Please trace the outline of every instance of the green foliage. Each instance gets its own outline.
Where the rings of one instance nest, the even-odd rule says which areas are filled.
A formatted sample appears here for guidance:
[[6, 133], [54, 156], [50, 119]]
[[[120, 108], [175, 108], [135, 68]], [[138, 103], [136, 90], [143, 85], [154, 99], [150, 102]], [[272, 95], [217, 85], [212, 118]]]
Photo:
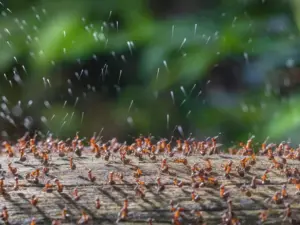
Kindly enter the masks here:
[[[62, 72], [53, 71], [53, 62], [59, 65], [65, 62], [72, 64], [78, 59], [89, 59], [93, 53], [108, 55], [113, 51], [117, 53], [128, 51], [128, 41], [132, 41], [139, 52], [137, 76], [145, 86], [141, 86], [138, 90], [127, 88], [126, 93], [110, 110], [115, 117], [115, 121], [124, 120], [130, 115], [134, 118], [136, 129], [142, 132], [165, 129], [167, 112], [178, 121], [170, 121], [173, 125], [182, 122], [189, 124], [192, 129], [210, 133], [226, 132], [228, 140], [239, 141], [252, 133], [263, 139], [267, 136], [278, 138], [288, 135], [289, 130], [299, 128], [298, 111], [297, 107], [287, 107], [271, 96], [265, 97], [264, 80], [274, 80], [274, 71], [285, 65], [287, 59], [291, 57], [296, 60], [299, 43], [298, 29], [299, 25], [300, 6], [298, 1], [250, 1], [222, 1], [214, 10], [204, 9], [198, 14], [175, 19], [157, 20], [149, 9], [146, 1], [130, 0], [122, 2], [114, 0], [95, 1], [91, 0], [81, 1], [36, 1], [33, 10], [31, 1], [23, 1], [11, 0], [7, 3], [12, 13], [8, 11], [0, 22], [1, 38], [0, 71], [7, 72], [14, 62], [14, 57], [22, 59], [27, 68], [28, 77], [26, 79], [23, 94], [7, 91], [7, 83], [1, 81], [0, 90], [3, 94], [15, 99], [34, 99], [38, 102], [43, 102], [46, 97], [54, 96], [59, 88], [63, 88]], [[180, 91], [175, 94], [177, 106], [172, 106], [170, 91], [183, 85], [189, 86], [206, 80], [213, 68], [227, 58], [239, 56], [242, 60], [246, 52], [249, 58], [256, 58], [246, 67], [259, 71], [262, 81], [246, 91], [238, 91], [229, 98], [236, 99], [233, 104], [223, 105], [202, 104], [204, 99], [189, 97], [183, 107], [179, 105], [184, 100]], [[81, 128], [88, 130], [78, 121], [80, 113], [75, 111], [73, 121], [70, 125], [62, 127], [59, 119], [48, 124], [45, 130], [49, 129], [59, 134], [69, 134]], [[35, 115], [44, 115], [48, 118], [55, 114], [63, 116], [67, 113], [71, 114], [73, 109], [61, 110], [60, 102], [55, 102], [56, 107], [49, 110], [35, 108]], [[41, 82], [42, 77], [53, 79], [53, 88], [45, 93]], [[277, 30], [278, 24], [270, 25], [278, 16], [286, 18], [285, 29]], [[137, 111], [126, 113], [131, 99], [135, 99]], [[115, 16], [119, 18], [118, 29], [107, 28]], [[160, 96], [156, 99], [148, 96], [157, 91]], [[134, 74], [123, 74], [124, 79], [127, 79]], [[247, 106], [249, 110], [242, 110], [241, 103]], [[96, 116], [86, 119], [98, 121]], [[299, 105], [299, 100], [295, 98], [295, 106]], [[84, 110], [93, 110], [91, 105]], [[148, 119], [157, 116], [157, 121]], [[262, 100], [267, 107], [261, 107]], [[274, 119], [273, 113], [280, 115]], [[185, 116], [190, 112], [188, 120]], [[246, 71], [241, 71], [240, 76]], [[257, 128], [262, 126], [266, 129]]]

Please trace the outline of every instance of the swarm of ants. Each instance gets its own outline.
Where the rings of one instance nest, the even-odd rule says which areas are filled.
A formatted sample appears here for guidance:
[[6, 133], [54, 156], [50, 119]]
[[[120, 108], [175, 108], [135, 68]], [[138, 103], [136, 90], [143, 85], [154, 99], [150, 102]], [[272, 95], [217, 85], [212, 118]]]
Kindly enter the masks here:
[[[269, 175], [273, 172], [282, 175], [286, 181], [279, 190], [275, 190], [272, 196], [265, 199], [265, 208], [258, 214], [256, 223], [262, 224], [267, 222], [272, 214], [272, 206], [277, 205], [282, 205], [280, 220], [292, 224], [299, 224], [295, 214], [292, 209], [292, 204], [300, 195], [300, 174], [299, 170], [300, 148], [293, 148], [290, 143], [284, 142], [277, 144], [264, 142], [257, 150], [253, 148], [253, 136], [244, 144], [225, 152], [221, 150], [222, 145], [217, 142], [218, 137], [209, 138], [201, 141], [190, 137], [184, 140], [175, 138], [154, 140], [152, 136], [141, 136], [135, 139], [131, 144], [121, 143], [115, 138], [105, 142], [96, 135], [92, 136], [88, 142], [85, 138], [80, 139], [78, 132], [75, 137], [66, 141], [55, 139], [51, 136], [43, 140], [36, 135], [31, 137], [27, 134], [20, 138], [17, 143], [10, 143], [6, 141], [2, 143], [1, 165], [6, 165], [1, 167], [0, 194], [2, 208], [1, 219], [4, 224], [14, 224], [10, 218], [10, 209], [5, 204], [9, 196], [14, 192], [32, 185], [40, 189], [41, 193], [64, 193], [70, 196], [75, 203], [84, 197], [76, 187], [68, 194], [65, 181], [59, 177], [51, 176], [55, 160], [62, 159], [68, 160], [68, 169], [71, 173], [78, 174], [79, 159], [83, 157], [91, 157], [96, 161], [108, 163], [121, 163], [129, 174], [111, 169], [106, 177], [101, 176], [94, 170], [87, 168], [87, 172], [83, 175], [87, 181], [95, 185], [101, 180], [106, 186], [112, 186], [126, 182], [131, 182], [134, 187], [134, 196], [127, 196], [123, 201], [123, 205], [116, 217], [116, 223], [127, 222], [131, 220], [130, 211], [134, 213], [129, 204], [135, 201], [145, 201], [150, 198], [147, 191], [150, 187], [150, 183], [145, 182], [144, 175], [151, 172], [142, 170], [142, 162], [150, 162], [157, 166], [157, 172], [151, 174], [154, 178], [152, 183], [155, 190], [155, 196], [167, 191], [172, 186], [187, 192], [190, 197], [190, 201], [195, 207], [186, 207], [177, 202], [176, 198], [170, 200], [169, 204], [171, 216], [168, 221], [176, 225], [187, 224], [206, 224], [205, 211], [197, 207], [207, 197], [198, 193], [201, 188], [208, 188], [220, 192], [215, 197], [226, 203], [226, 210], [219, 218], [220, 224], [229, 225], [236, 225], [241, 223], [232, 200], [242, 195], [232, 195], [228, 182], [235, 177], [242, 179], [251, 172], [255, 173], [249, 183], [245, 182], [238, 187], [241, 194], [250, 199], [255, 200], [257, 192], [259, 186], [269, 185], [273, 182]], [[68, 222], [71, 216], [66, 205], [59, 213], [60, 217], [52, 218], [52, 224], [56, 225]], [[78, 224], [92, 224], [93, 217], [83, 208], [81, 215], [76, 219]], [[39, 196], [34, 194], [26, 200], [31, 207], [38, 207], [42, 200]], [[259, 164], [260, 160], [269, 162], [260, 177], [255, 169], [255, 165]], [[39, 161], [39, 165], [31, 168], [29, 172], [22, 174], [23, 169], [34, 159]], [[175, 173], [178, 167], [184, 167], [187, 179], [182, 179]], [[94, 210], [101, 210], [102, 204], [100, 194], [94, 201]], [[157, 219], [149, 217], [146, 222], [154, 225]], [[38, 224], [36, 216], [31, 218], [30, 225]], [[215, 159], [224, 161], [221, 165], [213, 163]], [[13, 180], [14, 186], [8, 185]], [[290, 189], [296, 189], [292, 193]]]

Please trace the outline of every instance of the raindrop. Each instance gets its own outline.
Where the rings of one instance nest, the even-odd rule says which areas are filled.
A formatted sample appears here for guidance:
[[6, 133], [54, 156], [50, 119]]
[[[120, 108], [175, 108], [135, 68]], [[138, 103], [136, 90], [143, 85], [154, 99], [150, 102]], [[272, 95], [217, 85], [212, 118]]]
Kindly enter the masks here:
[[127, 41], [127, 43], [131, 56], [132, 54], [132, 49], [131, 42]]
[[170, 91], [171, 96], [173, 104], [175, 105], [175, 100], [173, 91]]
[[110, 10], [109, 15], [107, 20], [109, 21], [111, 17], [112, 13], [112, 10], [111, 12]]
[[169, 129], [169, 114], [167, 114], [167, 129]]
[[61, 130], [66, 123], [66, 121], [64, 121], [61, 126], [60, 129]]
[[244, 52], [244, 55], [243, 53], [246, 63], [249, 63], [248, 53]]
[[69, 122], [69, 126], [71, 122], [75, 112], [72, 112]]
[[118, 85], [120, 85], [120, 81], [122, 74], [122, 70], [120, 70], [118, 81]]
[[202, 91], [200, 90], [197, 95], [198, 98], [202, 93]]
[[78, 98], [77, 96], [73, 107], [77, 107], [76, 106], [79, 100], [79, 96]]
[[206, 44], [208, 44], [209, 40], [210, 42], [211, 37], [210, 35], [207, 39]]
[[13, 107], [12, 110], [12, 114], [17, 117], [20, 117], [21, 116], [23, 112], [22, 108], [18, 105], [17, 105]]
[[164, 60], [163, 63], [167, 71], [169, 71], [168, 66], [166, 60]]
[[5, 27], [4, 31], [11, 36], [11, 35], [10, 31], [6, 28]]
[[50, 88], [51, 88], [51, 84], [49, 79], [47, 79], [47, 83], [48, 83]]
[[191, 95], [196, 86], [196, 84], [194, 84], [190, 91], [189, 96]]
[[180, 86], [180, 88], [185, 97], [187, 97], [186, 91], [185, 90], [183, 86]]
[[186, 102], [186, 99], [185, 99], [181, 102], [180, 107]]
[[246, 104], [242, 103], [241, 106], [243, 112], [248, 112], [249, 110], [248, 106]]
[[2, 110], [6, 113], [9, 114], [10, 112], [6, 104], [4, 103], [2, 103], [1, 106]]
[[26, 75], [27, 73], [27, 71], [24, 65], [22, 65], [22, 68], [25, 73]]
[[159, 76], [160, 68], [158, 68], [157, 71], [156, 77], [156, 81], [157, 81]]
[[44, 104], [47, 108], [51, 108], [51, 106], [49, 102], [50, 101], [44, 101]]
[[8, 115], [6, 117], [8, 122], [12, 124], [12, 125], [16, 127], [15, 121]]
[[175, 27], [175, 25], [172, 25], [171, 38], [172, 39], [173, 39]]
[[184, 136], [183, 128], [181, 126], [177, 126], [178, 131], [183, 138]]
[[179, 50], [181, 50], [181, 49], [185, 43], [186, 42], [186, 38], [184, 38], [180, 46]]
[[128, 109], [128, 113], [129, 113], [131, 108], [133, 104], [133, 100], [132, 99]]
[[33, 123], [33, 118], [29, 116], [30, 117], [25, 117], [23, 124], [25, 128], [30, 129], [32, 127]]
[[189, 110], [186, 116], [187, 119], [191, 113], [191, 110]]
[[64, 121], [65, 121], [69, 114], [70, 113], [66, 113], [65, 117], [61, 120]]
[[70, 88], [68, 88], [68, 92], [72, 97], [72, 89]]
[[126, 60], [124, 55], [121, 55], [122, 62], [123, 60], [126, 64]]
[[6, 103], [8, 103], [8, 98], [7, 100], [6, 96], [2, 96], [2, 100]]
[[14, 79], [17, 83], [21, 85], [22, 83], [21, 77], [18, 75], [20, 74], [14, 73]]
[[113, 51], [112, 50], [111, 54], [114, 58], [115, 60], [116, 58], [116, 53]]
[[295, 63], [294, 59], [288, 59], [286, 62], [286, 67], [289, 68], [290, 68], [294, 67]]
[[127, 121], [129, 125], [133, 126], [133, 121], [132, 117], [127, 117]]
[[195, 24], [194, 29], [194, 36], [196, 36], [197, 30], [197, 26], [199, 25]]
[[82, 112], [81, 117], [81, 124], [82, 124], [84, 116], [84, 112]]
[[32, 99], [31, 101], [30, 99], [27, 104], [27, 107], [30, 107], [33, 103]]

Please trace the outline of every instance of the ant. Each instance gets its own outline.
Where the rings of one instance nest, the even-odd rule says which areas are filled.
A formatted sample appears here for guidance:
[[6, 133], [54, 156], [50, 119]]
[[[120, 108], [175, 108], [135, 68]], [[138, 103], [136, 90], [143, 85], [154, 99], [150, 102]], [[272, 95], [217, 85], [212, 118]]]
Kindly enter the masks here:
[[92, 182], [94, 182], [96, 179], [96, 177], [92, 175], [92, 171], [90, 168], [88, 171], [88, 179]]

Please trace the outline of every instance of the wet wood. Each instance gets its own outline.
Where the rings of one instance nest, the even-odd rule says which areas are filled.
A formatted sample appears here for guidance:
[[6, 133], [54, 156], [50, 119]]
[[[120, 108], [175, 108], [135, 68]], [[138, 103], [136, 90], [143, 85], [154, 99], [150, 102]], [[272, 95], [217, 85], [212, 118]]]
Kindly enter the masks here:
[[[269, 174], [271, 184], [263, 185], [258, 185], [256, 189], [251, 189], [252, 197], [248, 197], [239, 190], [242, 184], [249, 185], [254, 174], [260, 178], [265, 170], [271, 166], [272, 162], [265, 157], [257, 157], [257, 162], [244, 177], [240, 177], [234, 167], [239, 164], [241, 157], [228, 155], [209, 155], [213, 167], [212, 174], [220, 181], [218, 186], [206, 186], [195, 189], [196, 194], [200, 195], [200, 201], [196, 202], [191, 201], [191, 195], [192, 191], [189, 166], [196, 162], [204, 166], [206, 156], [195, 155], [187, 157], [188, 165], [173, 163], [173, 158], [167, 158], [170, 174], [160, 174], [161, 180], [166, 186], [164, 191], [157, 195], [155, 178], [158, 176], [162, 155], [155, 160], [150, 160], [146, 155], [142, 161], [133, 156], [127, 156], [131, 161], [131, 165], [124, 165], [117, 154], [108, 162], [101, 158], [96, 158], [90, 153], [83, 153], [81, 158], [74, 155], [75, 170], [70, 170], [68, 156], [60, 157], [56, 154], [51, 156], [48, 175], [42, 175], [39, 184], [30, 183], [24, 179], [25, 175], [37, 168], [42, 168], [41, 161], [30, 156], [25, 162], [21, 162], [14, 158], [9, 159], [5, 156], [1, 156], [0, 162], [5, 180], [6, 195], [0, 195], [0, 203], [1, 209], [4, 205], [8, 208], [10, 224], [30, 224], [31, 218], [35, 217], [38, 224], [50, 224], [53, 219], [61, 219], [61, 214], [64, 207], [68, 207], [68, 213], [72, 216], [67, 220], [61, 220], [61, 224], [76, 224], [81, 214], [81, 210], [85, 210], [90, 218], [89, 224], [115, 224], [125, 198], [129, 199], [129, 212], [128, 219], [119, 223], [126, 224], [147, 224], [147, 218], [154, 218], [153, 224], [170, 224], [173, 214], [170, 210], [170, 200], [184, 208], [186, 217], [191, 219], [190, 224], [220, 224], [222, 214], [227, 208], [227, 203], [219, 197], [219, 187], [222, 183], [230, 193], [233, 204], [233, 210], [242, 224], [256, 224], [259, 220], [259, 213], [263, 210], [269, 208], [269, 216], [265, 224], [282, 224], [282, 216], [285, 209], [285, 204], [273, 204], [265, 200], [272, 197], [276, 191], [280, 191], [283, 184], [287, 184], [287, 188], [289, 196], [283, 203], [290, 203], [293, 213], [293, 217], [300, 222], [300, 195], [295, 195], [296, 189], [295, 184], [288, 184], [286, 176], [278, 170], [272, 170]], [[133, 165], [138, 165], [144, 173], [140, 179], [146, 183], [145, 199], [135, 196], [135, 179], [133, 175]], [[46, 180], [57, 178], [64, 186], [64, 192], [58, 193], [54, 187], [52, 194], [41, 191]], [[8, 160], [12, 162], [12, 166], [18, 168], [20, 190], [13, 190], [14, 177], [7, 169]], [[233, 159], [233, 168], [231, 172], [230, 179], [226, 179], [223, 175], [221, 164], [226, 163], [229, 159]], [[121, 172], [125, 175], [123, 181], [116, 180], [114, 185], [110, 185], [107, 178], [110, 171]], [[203, 222], [197, 223], [192, 220], [191, 209], [197, 209], [203, 211]], [[39, 202], [36, 207], [30, 205], [29, 201], [32, 195], [39, 196]], [[300, 169], [300, 161], [288, 160], [288, 166]], [[185, 183], [182, 188], [176, 187], [173, 183], [174, 176]], [[92, 169], [92, 173], [96, 178], [95, 183], [88, 180], [88, 169]], [[77, 187], [80, 197], [76, 202], [72, 196], [72, 191]], [[95, 202], [97, 196], [101, 203], [101, 209], [96, 209]]]

